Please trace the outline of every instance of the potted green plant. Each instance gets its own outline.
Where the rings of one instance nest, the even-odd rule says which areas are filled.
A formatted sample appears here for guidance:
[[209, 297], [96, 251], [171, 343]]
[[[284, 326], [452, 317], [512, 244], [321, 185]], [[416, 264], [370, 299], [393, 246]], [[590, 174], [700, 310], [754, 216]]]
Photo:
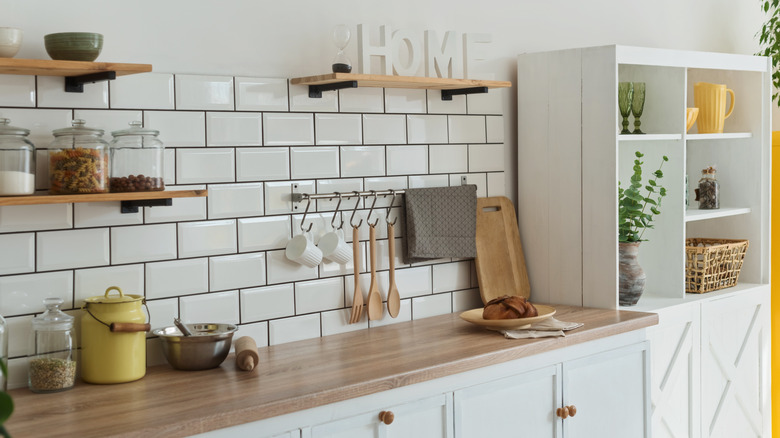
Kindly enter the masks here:
[[778, 91], [780, 88], [780, 72], [778, 68], [780, 64], [780, 0], [764, 0], [761, 2], [764, 13], [767, 14], [766, 20], [762, 26], [761, 31], [757, 34], [761, 48], [757, 55], [766, 56], [770, 58], [772, 62], [772, 81], [774, 91], [772, 97], [780, 106], [780, 101]]
[[663, 177], [662, 167], [664, 162], [668, 161], [668, 157], [664, 155], [659, 166], [645, 186], [642, 182], [642, 166], [644, 162], [640, 160], [644, 155], [636, 150], [632, 174], [629, 187], [624, 190], [618, 182], [618, 212], [619, 256], [619, 305], [635, 305], [644, 291], [646, 278], [645, 274], [638, 262], [637, 258], [640, 242], [644, 241], [643, 237], [646, 230], [653, 227], [653, 220], [661, 213], [660, 209], [662, 199], [667, 193], [666, 189], [657, 182]]

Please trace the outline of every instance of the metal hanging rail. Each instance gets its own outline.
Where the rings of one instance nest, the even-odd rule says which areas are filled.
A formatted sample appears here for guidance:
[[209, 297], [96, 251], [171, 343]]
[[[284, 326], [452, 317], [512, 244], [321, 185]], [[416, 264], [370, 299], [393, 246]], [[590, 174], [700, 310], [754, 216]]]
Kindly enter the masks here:
[[292, 193], [292, 200], [294, 203], [298, 203], [308, 199], [312, 200], [321, 199], [335, 199], [339, 197], [340, 194], [343, 199], [349, 199], [356, 196], [365, 197], [377, 195], [378, 196], [389, 196], [394, 194], [399, 195], [404, 194], [405, 190], [401, 189], [397, 190], [391, 190], [370, 191], [352, 191], [318, 194], [296, 193]]

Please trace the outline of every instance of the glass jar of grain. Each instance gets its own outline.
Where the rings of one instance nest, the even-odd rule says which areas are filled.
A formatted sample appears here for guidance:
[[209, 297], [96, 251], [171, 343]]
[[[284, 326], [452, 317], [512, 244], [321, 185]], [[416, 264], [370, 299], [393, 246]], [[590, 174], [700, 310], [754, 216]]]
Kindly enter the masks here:
[[63, 391], [73, 387], [76, 373], [76, 360], [74, 354], [73, 329], [74, 317], [66, 314], [60, 310], [63, 300], [59, 298], [46, 298], [44, 302], [46, 310], [32, 320], [32, 331], [30, 341], [28, 361], [28, 384], [31, 391], [38, 393], [47, 393]]
[[158, 136], [160, 131], [143, 128], [140, 121], [130, 122], [130, 128], [112, 132], [113, 139], [110, 144], [110, 165], [111, 169], [110, 182], [110, 192], [159, 191], [164, 190], [163, 174], [164, 170], [164, 147]]
[[33, 143], [28, 140], [29, 130], [27, 129], [10, 126], [10, 120], [6, 118], [0, 118], [0, 196], [30, 195], [34, 193], [35, 187], [35, 149]]
[[55, 139], [49, 147], [49, 164], [50, 194], [83, 194], [108, 192], [109, 163], [108, 144], [103, 139], [104, 130], [86, 127], [84, 120], [78, 119], [72, 121], [72, 127], [64, 128], [53, 131]]

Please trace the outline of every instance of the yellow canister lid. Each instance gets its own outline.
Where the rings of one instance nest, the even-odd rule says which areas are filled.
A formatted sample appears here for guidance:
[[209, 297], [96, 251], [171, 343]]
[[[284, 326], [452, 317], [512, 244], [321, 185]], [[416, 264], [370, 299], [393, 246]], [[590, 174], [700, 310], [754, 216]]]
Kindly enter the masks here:
[[[85, 299], [85, 302], [89, 304], [115, 304], [135, 302], [138, 301], [142, 301], [144, 297], [139, 295], [124, 294], [120, 288], [116, 286], [112, 286], [107, 288], [103, 296], [95, 296]], [[109, 295], [112, 290], [118, 291], [119, 295]]]

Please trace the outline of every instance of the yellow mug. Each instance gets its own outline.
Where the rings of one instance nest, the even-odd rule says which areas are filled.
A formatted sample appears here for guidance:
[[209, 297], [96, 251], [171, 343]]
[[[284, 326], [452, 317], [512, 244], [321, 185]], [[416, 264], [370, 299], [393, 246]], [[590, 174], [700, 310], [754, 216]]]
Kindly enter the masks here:
[[[698, 129], [698, 133], [723, 133], [725, 119], [731, 115], [734, 109], [735, 101], [735, 95], [733, 90], [727, 89], [725, 84], [715, 84], [702, 82], [694, 83], [694, 106], [699, 108], [699, 114], [697, 119]], [[727, 92], [731, 97], [731, 104], [729, 110], [726, 112], [726, 96]]]

